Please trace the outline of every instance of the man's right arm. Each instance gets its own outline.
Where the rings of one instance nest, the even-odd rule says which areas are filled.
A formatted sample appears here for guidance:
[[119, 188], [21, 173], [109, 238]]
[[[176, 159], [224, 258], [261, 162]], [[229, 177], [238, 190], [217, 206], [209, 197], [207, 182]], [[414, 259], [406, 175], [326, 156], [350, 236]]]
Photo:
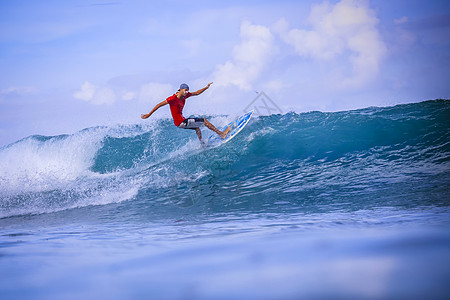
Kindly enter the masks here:
[[141, 114], [141, 118], [143, 119], [147, 119], [148, 118], [158, 109], [163, 106], [167, 105], [169, 101], [165, 100], [161, 102], [156, 105], [150, 112], [151, 113], [145, 114]]

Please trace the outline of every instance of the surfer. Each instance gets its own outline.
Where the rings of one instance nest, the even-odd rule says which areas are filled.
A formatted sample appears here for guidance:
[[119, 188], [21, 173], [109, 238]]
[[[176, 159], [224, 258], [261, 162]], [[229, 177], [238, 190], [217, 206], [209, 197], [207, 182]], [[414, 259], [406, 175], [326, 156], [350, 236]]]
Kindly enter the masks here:
[[165, 100], [159, 103], [147, 114], [142, 114], [141, 117], [142, 119], [146, 119], [150, 117], [156, 110], [165, 105], [169, 104], [171, 112], [174, 122], [175, 126], [184, 129], [194, 129], [200, 141], [202, 141], [202, 136], [201, 132], [200, 127], [204, 125], [209, 129], [213, 131], [217, 134], [223, 139], [225, 139], [229, 132], [231, 128], [229, 127], [223, 132], [219, 130], [205, 118], [184, 118], [182, 114], [186, 99], [192, 96], [196, 96], [201, 94], [211, 86], [212, 82], [206, 86], [206, 87], [194, 92], [189, 92], [189, 87], [186, 83], [181, 84], [179, 89], [176, 93], [169, 97]]

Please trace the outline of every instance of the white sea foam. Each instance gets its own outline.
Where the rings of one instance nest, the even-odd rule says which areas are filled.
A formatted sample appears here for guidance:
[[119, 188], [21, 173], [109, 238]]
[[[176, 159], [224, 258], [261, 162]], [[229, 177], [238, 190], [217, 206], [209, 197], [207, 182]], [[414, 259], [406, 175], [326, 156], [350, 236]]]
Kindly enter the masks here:
[[[132, 168], [120, 170], [103, 174], [94, 172], [93, 167], [106, 139], [111, 138], [115, 139], [132, 138], [148, 133], [150, 137], [155, 138], [159, 131], [159, 127], [154, 125], [144, 126], [135, 125], [125, 126], [120, 126], [113, 127], [101, 127], [85, 129], [72, 135], [51, 137], [35, 136], [24, 139], [0, 150], [0, 218], [14, 215], [55, 212], [67, 209], [92, 205], [103, 205], [125, 201], [134, 198], [142, 187], [166, 187], [177, 183], [170, 179], [173, 170], [167, 169], [166, 162], [182, 158], [203, 151], [195, 136], [186, 143], [164, 154], [162, 158], [155, 162], [153, 157], [150, 161], [142, 160]], [[151, 152], [160, 155], [154, 144], [150, 144]], [[201, 173], [194, 173], [195, 177], [205, 175]], [[191, 178], [185, 174], [180, 176], [184, 178]]]
[[85, 130], [73, 135], [48, 138], [40, 137], [31, 137], [27, 138], [0, 150], [0, 189], [1, 193], [19, 191], [43, 191], [49, 189], [56, 188], [87, 174], [93, 162], [96, 153], [101, 145], [104, 134], [100, 128], [96, 130]]

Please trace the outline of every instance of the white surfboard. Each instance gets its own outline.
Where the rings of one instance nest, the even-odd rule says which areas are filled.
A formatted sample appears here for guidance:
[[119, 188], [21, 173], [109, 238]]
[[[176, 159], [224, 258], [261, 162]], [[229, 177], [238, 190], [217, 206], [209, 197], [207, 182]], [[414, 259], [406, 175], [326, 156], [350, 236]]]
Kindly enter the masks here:
[[227, 127], [231, 126], [231, 129], [225, 139], [223, 139], [219, 136], [215, 134], [209, 137], [208, 141], [206, 146], [209, 148], [215, 148], [226, 143], [232, 139], [234, 137], [247, 125], [250, 120], [252, 116], [254, 111], [249, 111], [251, 112], [245, 113], [246, 114], [239, 116], [235, 121], [231, 122], [219, 130], [224, 131]]

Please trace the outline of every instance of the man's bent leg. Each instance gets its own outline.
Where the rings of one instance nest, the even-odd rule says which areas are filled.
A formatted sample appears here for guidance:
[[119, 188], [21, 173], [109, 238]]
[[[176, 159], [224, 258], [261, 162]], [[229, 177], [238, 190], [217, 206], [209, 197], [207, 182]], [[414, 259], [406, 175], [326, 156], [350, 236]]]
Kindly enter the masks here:
[[205, 118], [204, 120], [205, 122], [205, 126], [209, 129], [213, 131], [217, 134], [223, 138], [221, 139], [225, 139], [229, 132], [231, 128], [229, 127], [223, 132], [222, 132], [219, 130]]
[[200, 128], [195, 128], [195, 131], [200, 141], [202, 141], [202, 134]]

